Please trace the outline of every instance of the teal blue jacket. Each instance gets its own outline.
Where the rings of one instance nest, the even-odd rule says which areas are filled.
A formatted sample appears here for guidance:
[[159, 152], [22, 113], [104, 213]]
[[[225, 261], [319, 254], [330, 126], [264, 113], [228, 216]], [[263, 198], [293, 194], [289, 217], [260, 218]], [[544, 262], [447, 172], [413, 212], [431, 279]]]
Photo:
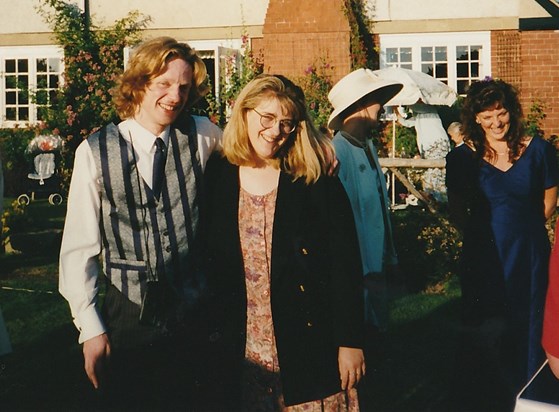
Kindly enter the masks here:
[[384, 265], [392, 265], [397, 263], [397, 257], [393, 241], [392, 230], [389, 215], [389, 201], [385, 179], [378, 161], [376, 149], [371, 140], [366, 141], [374, 160], [374, 168], [370, 164], [365, 150], [352, 144], [343, 136], [341, 132], [337, 132], [333, 141], [340, 164], [339, 177], [349, 197], [353, 212], [360, 246], [362, 265], [364, 275], [383, 272]]

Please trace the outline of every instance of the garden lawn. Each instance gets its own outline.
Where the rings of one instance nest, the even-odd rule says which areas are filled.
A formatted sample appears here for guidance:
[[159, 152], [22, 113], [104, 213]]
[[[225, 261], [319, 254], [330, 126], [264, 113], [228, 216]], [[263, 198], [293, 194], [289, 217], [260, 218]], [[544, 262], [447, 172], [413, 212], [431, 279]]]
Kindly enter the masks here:
[[369, 400], [366, 411], [443, 411], [448, 412], [457, 410], [452, 403], [450, 395], [455, 363], [455, 350], [459, 333], [459, 287], [456, 280], [453, 278], [442, 286], [442, 290], [436, 294], [415, 293], [411, 294], [402, 294], [391, 301], [391, 322], [388, 330], [381, 338], [377, 364], [367, 363], [368, 373], [372, 381], [368, 386], [366, 396]]

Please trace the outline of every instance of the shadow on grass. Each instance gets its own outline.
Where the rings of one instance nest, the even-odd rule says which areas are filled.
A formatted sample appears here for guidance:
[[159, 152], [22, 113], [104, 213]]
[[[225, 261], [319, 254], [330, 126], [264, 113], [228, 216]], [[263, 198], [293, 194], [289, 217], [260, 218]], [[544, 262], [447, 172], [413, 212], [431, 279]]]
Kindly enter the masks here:
[[[12, 273], [2, 265], [5, 261], [14, 268], [23, 265], [30, 268], [39, 265], [40, 276], [13, 275], [5, 279], [0, 275], [0, 286], [20, 287], [54, 291], [54, 293], [38, 293], [9, 290], [0, 290], [0, 300], [15, 352], [6, 359], [6, 369], [0, 375], [0, 397], [3, 411], [74, 411], [93, 410], [95, 403], [91, 387], [85, 375], [81, 348], [77, 343], [77, 332], [71, 320], [67, 303], [56, 291], [56, 257], [48, 256], [26, 257], [19, 255], [0, 258], [0, 274]], [[393, 298], [391, 305], [391, 328], [376, 338], [373, 353], [367, 358], [368, 376], [361, 386], [360, 397], [363, 403], [362, 411], [389, 412], [430, 412], [465, 411], [452, 398], [456, 375], [456, 355], [461, 335], [461, 326], [459, 318], [459, 288], [456, 280], [451, 280], [444, 295], [401, 293]], [[462, 389], [475, 392], [477, 382], [471, 381]], [[490, 409], [478, 408], [480, 412]]]
[[[364, 411], [386, 412], [445, 411], [455, 411], [451, 404], [450, 393], [450, 382], [453, 375], [459, 326], [458, 311], [458, 301], [456, 297], [442, 296], [410, 296], [394, 301], [392, 313], [393, 323], [389, 330], [378, 337], [378, 343], [367, 361], [367, 378], [360, 393]], [[410, 313], [400, 313], [405, 306]]]
[[87, 394], [88, 387], [83, 370], [83, 360], [80, 347], [77, 343], [77, 332], [71, 320], [67, 304], [61, 296], [56, 293], [30, 292], [19, 290], [0, 290], [0, 297], [4, 317], [13, 347], [13, 353], [4, 359], [5, 367], [0, 375], [0, 396], [3, 411], [84, 410], [79, 406]]
[[391, 316], [391, 328], [379, 336], [372, 355], [368, 355], [367, 366], [368, 377], [360, 391], [362, 411], [387, 412], [499, 412], [512, 410], [510, 394], [499, 392], [486, 356], [475, 349], [475, 331], [464, 327], [460, 319], [460, 294], [456, 279], [451, 279], [444, 294], [437, 295], [415, 294], [403, 295], [392, 301]]
[[30, 344], [22, 345], [14, 345], [14, 352], [6, 358], [5, 368], [0, 378], [0, 399], [2, 399], [2, 409], [8, 411], [44, 411], [87, 410], [92, 394], [83, 369], [83, 359], [80, 348], [76, 343], [77, 336], [73, 323], [66, 323], [49, 331]]
[[30, 268], [32, 274], [49, 277], [53, 279], [56, 277], [58, 260], [58, 249], [47, 253], [40, 253], [28, 254], [18, 253], [0, 254], [0, 280], [8, 279], [20, 275], [30, 276]]

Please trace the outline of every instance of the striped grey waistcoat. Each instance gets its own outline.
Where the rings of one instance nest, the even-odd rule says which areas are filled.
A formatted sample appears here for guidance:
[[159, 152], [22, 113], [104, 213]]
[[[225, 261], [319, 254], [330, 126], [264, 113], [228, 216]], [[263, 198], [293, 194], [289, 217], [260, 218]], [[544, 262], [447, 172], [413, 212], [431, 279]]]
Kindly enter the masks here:
[[132, 147], [120, 134], [117, 125], [111, 124], [87, 138], [97, 166], [102, 175], [100, 226], [102, 241], [102, 262], [104, 273], [112, 284], [132, 302], [141, 305], [147, 280], [167, 280], [176, 292], [189, 303], [196, 300], [201, 281], [196, 270], [193, 247], [199, 220], [198, 202], [202, 174], [197, 147], [197, 133], [194, 119], [189, 116], [184, 127], [171, 127], [165, 173], [165, 179], [159, 201], [155, 199], [149, 187], [138, 173]]

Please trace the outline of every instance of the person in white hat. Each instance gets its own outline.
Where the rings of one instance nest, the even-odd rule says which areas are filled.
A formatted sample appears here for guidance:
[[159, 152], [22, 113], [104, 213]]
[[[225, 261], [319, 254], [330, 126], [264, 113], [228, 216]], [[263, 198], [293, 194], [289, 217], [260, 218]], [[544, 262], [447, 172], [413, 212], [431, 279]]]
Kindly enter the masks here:
[[351, 202], [358, 234], [364, 278], [365, 301], [366, 311], [365, 317], [367, 330], [373, 336], [387, 327], [386, 268], [397, 264], [397, 257], [392, 238], [392, 231], [388, 213], [389, 203], [385, 179], [378, 161], [377, 151], [371, 139], [373, 130], [377, 127], [382, 106], [401, 90], [403, 84], [381, 79], [369, 69], [358, 69], [348, 74], [335, 84], [329, 93], [328, 98], [334, 109], [329, 119], [328, 127], [336, 131], [333, 141], [340, 164], [339, 176]]

